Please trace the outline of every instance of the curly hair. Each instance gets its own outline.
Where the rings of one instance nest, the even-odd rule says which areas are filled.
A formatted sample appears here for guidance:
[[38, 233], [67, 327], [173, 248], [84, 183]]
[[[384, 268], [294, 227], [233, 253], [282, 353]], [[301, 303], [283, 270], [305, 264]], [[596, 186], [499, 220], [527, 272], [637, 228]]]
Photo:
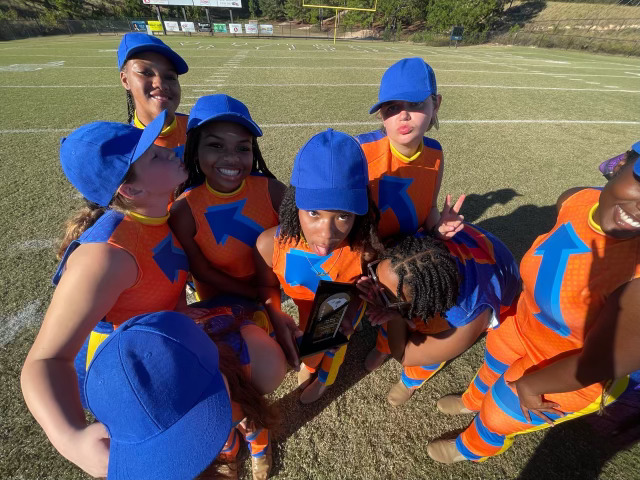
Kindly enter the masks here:
[[[371, 194], [368, 188], [369, 211], [364, 215], [357, 215], [352, 228], [347, 238], [350, 247], [361, 252], [369, 251], [382, 252], [383, 246], [379, 238], [377, 229], [380, 218], [380, 213], [372, 198]], [[292, 241], [298, 243], [302, 237], [302, 230], [298, 214], [298, 208], [295, 201], [295, 187], [290, 185], [287, 189], [282, 200], [279, 211], [279, 220], [280, 224], [279, 241], [285, 243]]]
[[[189, 188], [199, 185], [204, 182], [205, 176], [199, 165], [198, 152], [202, 131], [202, 124], [200, 126], [188, 132], [184, 153], [184, 164], [188, 174], [188, 179], [176, 190], [176, 197]], [[274, 174], [268, 168], [260, 150], [256, 137], [252, 137], [252, 146], [253, 158], [252, 173], [260, 173], [265, 176], [271, 178], [276, 178]]]
[[455, 257], [448, 250], [442, 242], [428, 235], [418, 237], [409, 236], [400, 241], [397, 245], [384, 251], [380, 256], [381, 260], [390, 259], [393, 272], [398, 276], [398, 285], [396, 294], [399, 298], [405, 284], [409, 287], [412, 297], [409, 318], [416, 316], [421, 318], [425, 321], [437, 314], [443, 314], [456, 304], [459, 293], [461, 278]]

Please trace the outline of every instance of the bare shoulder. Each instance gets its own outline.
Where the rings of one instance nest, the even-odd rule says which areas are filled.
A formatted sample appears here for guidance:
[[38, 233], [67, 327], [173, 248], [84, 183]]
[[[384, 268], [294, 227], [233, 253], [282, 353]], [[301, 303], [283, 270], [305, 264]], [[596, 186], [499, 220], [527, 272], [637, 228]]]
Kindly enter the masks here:
[[562, 206], [566, 200], [572, 196], [580, 191], [588, 187], [572, 187], [561, 194], [557, 200], [556, 204], [556, 208], [558, 212], [559, 212]]

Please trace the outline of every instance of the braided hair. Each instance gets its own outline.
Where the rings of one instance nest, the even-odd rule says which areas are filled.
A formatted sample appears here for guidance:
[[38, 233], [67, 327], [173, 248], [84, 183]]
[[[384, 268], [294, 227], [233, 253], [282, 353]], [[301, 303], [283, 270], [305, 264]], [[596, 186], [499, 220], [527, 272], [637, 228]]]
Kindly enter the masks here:
[[[199, 185], [204, 182], [205, 176], [200, 167], [198, 156], [198, 150], [202, 133], [202, 124], [188, 132], [184, 153], [184, 164], [188, 174], [188, 179], [176, 190], [176, 196], [180, 194], [189, 188]], [[260, 150], [256, 137], [252, 137], [252, 146], [253, 158], [252, 173], [259, 173], [267, 177], [275, 179], [275, 175], [268, 168]]]
[[[373, 200], [368, 188], [369, 211], [364, 215], [357, 215], [351, 230], [347, 237], [348, 242], [350, 247], [361, 252], [381, 252], [383, 247], [378, 236], [377, 228], [380, 217], [379, 211]], [[298, 208], [295, 201], [295, 187], [290, 185], [287, 189], [282, 200], [279, 211], [279, 220], [280, 224], [279, 241], [285, 243], [292, 241], [298, 243], [302, 237], [302, 230], [298, 214]]]
[[456, 260], [441, 241], [425, 234], [421, 237], [409, 236], [405, 238], [392, 248], [388, 249], [381, 254], [380, 260], [390, 259], [393, 272], [398, 276], [398, 285], [396, 295], [400, 298], [405, 282], [411, 292], [412, 299], [408, 317], [412, 318], [416, 316], [422, 318], [425, 322], [437, 314], [443, 314], [455, 305], [458, 297], [461, 279]]

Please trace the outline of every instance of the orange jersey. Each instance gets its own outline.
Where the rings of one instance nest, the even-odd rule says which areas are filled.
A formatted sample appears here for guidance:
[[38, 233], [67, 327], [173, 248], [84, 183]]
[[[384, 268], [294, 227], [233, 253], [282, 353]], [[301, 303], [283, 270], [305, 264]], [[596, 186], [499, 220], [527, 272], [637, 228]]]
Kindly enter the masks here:
[[184, 192], [181, 197], [185, 198], [190, 208], [196, 224], [196, 233], [194, 240], [212, 266], [229, 275], [238, 278], [248, 278], [254, 275], [255, 269], [253, 250], [258, 236], [265, 230], [278, 224], [278, 215], [273, 207], [268, 187], [270, 178], [259, 175], [249, 175], [237, 191], [227, 194], [217, 192], [209, 186], [206, 181], [201, 185]]
[[361, 253], [352, 249], [347, 245], [337, 248], [328, 255], [322, 256], [313, 253], [303, 239], [298, 242], [280, 242], [276, 233], [272, 262], [274, 272], [277, 276], [284, 291], [296, 304], [299, 310], [300, 328], [304, 330], [308, 318], [319, 281], [323, 280], [347, 283], [355, 282], [363, 273], [362, 268]]
[[[186, 143], [187, 128], [188, 116], [180, 113], [175, 113], [175, 121], [170, 126], [165, 128], [153, 143], [162, 147], [173, 149], [176, 154], [179, 158], [183, 158], [184, 152], [184, 147]], [[144, 129], [145, 125], [143, 124], [135, 117], [131, 124], [138, 128]]]
[[132, 317], [145, 313], [174, 309], [184, 292], [188, 269], [188, 263], [186, 255], [170, 230], [166, 221], [160, 224], [147, 224], [128, 215], [109, 209], [88, 229], [68, 247], [55, 275], [53, 281], [56, 285], [63, 274], [67, 259], [81, 243], [106, 243], [125, 250], [134, 258], [138, 267], [138, 274], [135, 284], [122, 292], [109, 312], [105, 316], [104, 321], [111, 323], [116, 328], [122, 323]]
[[600, 195], [600, 190], [591, 188], [578, 192], [565, 201], [560, 210], [556, 224], [550, 232], [537, 238], [522, 260], [520, 269], [523, 282], [523, 290], [517, 308], [516, 319], [525, 349], [535, 365], [560, 353], [582, 348], [586, 334], [598, 316], [609, 295], [622, 285], [640, 276], [640, 237], [621, 240], [607, 236], [591, 225], [589, 219]]
[[437, 141], [424, 137], [422, 150], [411, 159], [404, 158], [392, 150], [388, 136], [380, 130], [355, 137], [362, 147], [368, 161], [369, 183], [373, 198], [381, 213], [379, 228], [380, 237], [384, 239], [399, 233], [414, 234], [425, 222], [431, 209], [439, 172], [442, 164], [442, 148]]

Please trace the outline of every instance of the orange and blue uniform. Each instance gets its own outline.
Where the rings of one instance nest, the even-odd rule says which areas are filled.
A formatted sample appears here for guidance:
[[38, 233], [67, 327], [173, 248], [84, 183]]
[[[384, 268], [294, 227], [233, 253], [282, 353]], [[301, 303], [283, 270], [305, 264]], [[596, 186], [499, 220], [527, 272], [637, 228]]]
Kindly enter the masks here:
[[[226, 295], [222, 295], [190, 306], [199, 309], [210, 309], [205, 315], [195, 319], [198, 324], [202, 325], [206, 332], [213, 337], [218, 345], [223, 344], [229, 347], [234, 353], [237, 360], [241, 366], [247, 381], [251, 380], [251, 371], [249, 350], [241, 334], [243, 328], [249, 325], [256, 325], [256, 316], [265, 316], [264, 307], [241, 297]], [[247, 442], [252, 457], [261, 457], [267, 453], [270, 441], [270, 433], [268, 429], [255, 426], [244, 427], [241, 423], [245, 416], [242, 406], [231, 399], [232, 411], [232, 427], [228, 438], [220, 454], [225, 461], [230, 461], [236, 458], [240, 445], [238, 435], [242, 435]]]
[[185, 253], [169, 228], [167, 222], [168, 216], [160, 219], [146, 217], [132, 213], [126, 215], [114, 210], [108, 210], [76, 240], [69, 245], [53, 278], [54, 286], [58, 283], [62, 275], [68, 258], [79, 245], [90, 243], [105, 243], [127, 251], [136, 261], [138, 272], [135, 284], [122, 292], [110, 310], [94, 329], [77, 355], [75, 361], [81, 395], [84, 403], [84, 381], [86, 370], [98, 346], [114, 329], [127, 320], [137, 315], [164, 310], [174, 310], [184, 292], [188, 269], [188, 261]]
[[[196, 233], [194, 240], [213, 267], [233, 277], [249, 281], [255, 275], [255, 265], [253, 257], [253, 250], [258, 236], [265, 230], [278, 224], [278, 213], [274, 210], [269, 190], [269, 178], [258, 174], [250, 174], [236, 191], [228, 193], [218, 192], [211, 187], [206, 180], [203, 184], [185, 191], [180, 198], [186, 199], [196, 224]], [[195, 284], [198, 291], [203, 291], [196, 279]]]
[[[310, 314], [313, 301], [320, 280], [348, 283], [354, 283], [363, 274], [362, 267], [361, 253], [344, 244], [325, 256], [318, 255], [312, 252], [305, 240], [285, 242], [279, 240], [279, 227], [275, 237], [272, 264], [273, 271], [278, 278], [285, 294], [292, 298], [299, 311], [299, 325], [301, 330], [305, 329]], [[305, 358], [304, 362], [306, 367], [313, 372], [318, 371], [318, 380], [328, 386], [334, 383], [339, 368], [343, 361], [347, 346], [343, 345], [335, 354], [329, 351]], [[354, 322], [354, 328], [359, 322], [364, 312], [362, 305]]]
[[368, 162], [369, 184], [373, 198], [380, 211], [381, 217], [378, 229], [381, 238], [385, 239], [398, 234], [414, 234], [424, 225], [433, 205], [433, 200], [443, 156], [442, 148], [436, 140], [424, 137], [420, 150], [411, 158], [405, 157], [392, 146], [386, 134], [380, 130], [356, 136], [364, 152]]
[[[176, 156], [182, 159], [184, 155], [184, 151], [187, 135], [187, 128], [188, 116], [180, 113], [175, 113], [175, 117], [173, 122], [169, 126], [165, 127], [157, 138], [154, 143], [156, 145], [174, 150]], [[136, 112], [131, 124], [137, 128], [144, 129], [145, 125], [139, 120]]]
[[[461, 282], [456, 304], [443, 315], [438, 315], [426, 321], [418, 317], [413, 318], [415, 331], [427, 335], [433, 335], [454, 328], [460, 328], [470, 323], [487, 309], [491, 310], [489, 329], [496, 328], [502, 317], [516, 301], [521, 285], [517, 265], [510, 251], [498, 238], [474, 225], [464, 224], [464, 228], [444, 244], [456, 260]], [[446, 364], [444, 362], [431, 365], [404, 367], [401, 380], [408, 389], [417, 389]], [[379, 330], [376, 348], [383, 353], [391, 354], [384, 325]], [[420, 231], [416, 236], [425, 235]]]
[[[457, 449], [468, 459], [479, 461], [487, 457], [501, 453], [511, 445], [514, 435], [544, 428], [548, 426], [539, 416], [531, 413], [531, 424], [524, 418], [517, 395], [510, 383], [527, 373], [541, 368], [565, 353], [578, 351], [583, 348], [585, 338], [612, 292], [632, 279], [640, 277], [640, 238], [618, 239], [605, 235], [593, 219], [593, 213], [598, 205], [600, 189], [591, 188], [582, 190], [568, 198], [561, 207], [555, 226], [550, 232], [539, 237], [524, 256], [520, 266], [523, 288], [515, 314], [507, 318], [500, 327], [488, 333], [484, 363], [461, 399], [467, 408], [479, 412], [472, 423], [456, 440]], [[548, 415], [557, 423], [590, 413], [615, 400], [628, 385], [628, 377], [612, 380], [609, 386], [597, 383], [572, 392], [545, 394], [545, 400], [558, 404], [562, 415]]]

